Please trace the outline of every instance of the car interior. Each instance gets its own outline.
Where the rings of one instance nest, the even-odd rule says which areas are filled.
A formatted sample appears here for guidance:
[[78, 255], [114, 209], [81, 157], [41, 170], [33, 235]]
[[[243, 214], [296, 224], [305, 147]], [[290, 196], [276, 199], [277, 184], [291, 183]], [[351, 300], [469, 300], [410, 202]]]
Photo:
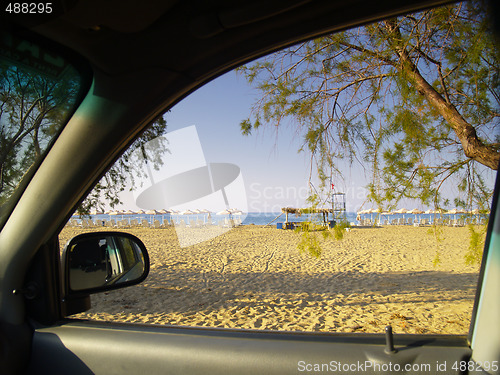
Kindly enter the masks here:
[[[55, 79], [70, 83], [63, 87], [65, 110], [60, 127], [52, 130], [50, 143], [43, 144], [34, 164], [27, 169], [8, 199], [0, 203], [0, 374], [120, 374], [124, 373], [179, 374], [211, 373], [216, 374], [273, 374], [307, 372], [372, 373], [424, 373], [419, 366], [426, 363], [425, 373], [475, 373], [500, 374], [500, 214], [499, 210], [500, 181], [497, 175], [469, 334], [465, 335], [392, 334], [389, 328], [376, 333], [346, 333], [261, 331], [240, 329], [146, 325], [73, 319], [67, 317], [91, 307], [90, 294], [126, 287], [147, 280], [149, 269], [148, 249], [137, 237], [106, 232], [72, 239], [61, 255], [58, 236], [75, 210], [106, 172], [152, 122], [197, 89], [229, 71], [279, 49], [329, 33], [340, 31], [390, 17], [451, 3], [444, 0], [297, 0], [239, 1], [155, 0], [137, 1], [57, 0], [23, 13], [21, 3], [2, 3], [0, 54], [3, 60], [27, 70], [49, 75]], [[498, 5], [491, 1], [489, 13], [498, 17]]]

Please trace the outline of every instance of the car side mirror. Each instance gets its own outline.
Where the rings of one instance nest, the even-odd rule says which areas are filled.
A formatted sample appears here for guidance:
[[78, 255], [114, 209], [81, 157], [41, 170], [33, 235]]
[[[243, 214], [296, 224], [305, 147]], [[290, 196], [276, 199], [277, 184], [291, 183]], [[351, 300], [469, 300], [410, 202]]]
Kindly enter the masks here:
[[149, 257], [145, 246], [140, 239], [128, 233], [116, 232], [94, 232], [79, 235], [70, 240], [63, 251], [63, 257], [66, 299], [76, 296], [85, 296], [94, 293], [116, 289], [140, 283], [146, 278], [149, 272]]

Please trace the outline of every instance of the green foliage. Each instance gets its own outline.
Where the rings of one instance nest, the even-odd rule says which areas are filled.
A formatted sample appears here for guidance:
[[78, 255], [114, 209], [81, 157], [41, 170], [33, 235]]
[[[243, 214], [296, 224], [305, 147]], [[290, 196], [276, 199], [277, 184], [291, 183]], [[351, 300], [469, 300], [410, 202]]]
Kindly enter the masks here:
[[299, 248], [300, 253], [307, 253], [316, 258], [321, 257], [322, 249], [320, 245], [318, 237], [308, 228], [304, 228], [302, 234], [301, 239], [298, 245], [298, 250]]
[[309, 221], [301, 223], [301, 227], [296, 229], [297, 232], [301, 232], [301, 239], [298, 245], [299, 253], [307, 253], [314, 257], [319, 258], [322, 252], [322, 248], [320, 240], [321, 238], [324, 240], [330, 237], [330, 233], [326, 227], [317, 223], [313, 221]]
[[[451, 205], [468, 210], [478, 208], [483, 211], [489, 206], [493, 189], [485, 181], [500, 159], [500, 73], [500, 52], [496, 46], [485, 10], [487, 4], [482, 0], [476, 0], [441, 7], [391, 19], [309, 41], [271, 55], [239, 70], [261, 93], [261, 98], [257, 100], [248, 119], [242, 122], [242, 132], [249, 135], [253, 129], [267, 125], [278, 127], [286, 123], [294, 123], [304, 140], [300, 151], [308, 150], [322, 184], [332, 174], [343, 177], [337, 166], [341, 160], [360, 164], [367, 176], [371, 176], [368, 186], [368, 199], [381, 208], [394, 207], [403, 199], [415, 200], [426, 206], [439, 208]], [[478, 258], [478, 235], [471, 231], [471, 247], [467, 262]], [[319, 243], [307, 233], [301, 246], [306, 249], [307, 240], [311, 241], [311, 253], [318, 254]], [[432, 231], [437, 241], [435, 264], [439, 264], [441, 229], [435, 227]], [[445, 185], [457, 187], [459, 196], [451, 199], [442, 193]], [[339, 228], [333, 231], [340, 238], [344, 232]], [[466, 152], [463, 145], [468, 143], [474, 145]], [[311, 202], [313, 206], [320, 203], [317, 197]]]
[[[0, 63], [0, 209], [7, 202], [26, 176], [36, 167], [66, 122], [78, 98], [81, 83], [76, 72], [68, 67], [64, 75], [56, 79], [25, 69], [10, 65], [4, 65]], [[135, 184], [130, 179], [130, 170], [145, 171], [144, 166], [139, 162], [134, 163], [130, 157], [135, 148], [140, 147], [155, 138], [158, 147], [146, 151], [146, 157], [155, 169], [162, 163], [161, 155], [167, 151], [165, 140], [159, 137], [166, 130], [166, 121], [160, 117], [153, 122], [135, 143], [110, 169], [77, 210], [82, 214], [89, 213], [91, 209], [102, 209], [105, 203], [112, 207], [120, 202], [117, 194], [124, 190], [125, 182]]]
[[345, 221], [338, 222], [331, 230], [326, 226], [314, 221], [310, 221], [301, 223], [301, 227], [296, 229], [296, 233], [301, 233], [301, 237], [298, 248], [301, 253], [307, 253], [314, 257], [318, 258], [321, 256], [323, 249], [321, 240], [324, 241], [333, 237], [335, 240], [339, 241], [343, 239], [346, 232], [346, 228], [350, 228], [350, 224]]
[[465, 256], [465, 263], [468, 265], [480, 264], [481, 262], [485, 241], [485, 236], [487, 228], [487, 225], [481, 225], [477, 231], [475, 225], [468, 225], [470, 235], [470, 239], [468, 251]]
[[436, 267], [441, 263], [440, 254], [439, 250], [437, 251], [436, 252], [435, 257], [432, 262], [434, 267]]
[[350, 223], [346, 221], [341, 221], [337, 223], [336, 224], [333, 228], [333, 230], [334, 238], [339, 241], [343, 239], [346, 232], [346, 229], [351, 228]]
[[[161, 116], [151, 123], [141, 135], [113, 165], [96, 185], [77, 210], [79, 214], [88, 214], [92, 209], [103, 210], [106, 205], [112, 207], [122, 203], [119, 198], [119, 194], [124, 191], [126, 185], [131, 189], [136, 187], [136, 178], [140, 178], [146, 176], [147, 170], [146, 162], [151, 167], [157, 171], [163, 163], [162, 156], [168, 151], [167, 144], [167, 140], [161, 136], [165, 133], [167, 126], [166, 120]], [[139, 159], [133, 157], [131, 155], [141, 148], [143, 158]], [[144, 147], [148, 143], [154, 147]]]
[[[442, 187], [452, 178], [466, 198], [459, 202], [470, 207], [483, 207], [491, 200], [492, 188], [484, 184], [485, 167], [473, 158], [465, 155], [459, 128], [467, 123], [490, 154], [490, 158], [498, 158], [500, 143], [499, 121], [500, 55], [491, 35], [491, 30], [484, 13], [485, 5], [481, 0], [442, 7], [322, 37], [276, 53], [238, 70], [263, 94], [254, 106], [250, 117], [241, 122], [242, 133], [248, 135], [254, 129], [267, 125], [278, 127], [285, 123], [294, 123], [301, 131], [306, 149], [314, 155], [318, 175], [337, 170], [338, 160], [359, 161], [372, 178], [368, 186], [370, 200], [381, 206], [394, 206], [402, 199], [416, 199], [428, 206], [443, 207], [448, 203], [441, 193]], [[419, 87], [415, 74], [429, 86]], [[431, 98], [440, 98], [439, 106]]]
[[317, 208], [324, 205], [324, 203], [321, 199], [321, 191], [326, 189], [325, 179], [324, 179], [319, 192], [311, 193], [306, 200], [310, 205], [310, 207], [301, 210], [301, 214], [311, 214], [311, 220], [302, 222], [300, 227], [294, 230], [302, 235], [299, 243], [298, 248], [301, 253], [307, 253], [317, 258], [321, 256], [323, 250], [322, 246], [322, 242], [333, 237], [338, 241], [342, 240], [346, 232], [345, 228], [350, 228], [350, 224], [345, 220], [339, 220], [331, 230], [323, 220], [323, 214], [317, 213]]
[[29, 175], [36, 167], [58, 134], [72, 110], [78, 97], [81, 83], [78, 74], [68, 66], [60, 77], [44, 76], [24, 66], [18, 67], [8, 61], [0, 60], [0, 208], [6, 203], [21, 184], [24, 177]]
[[444, 238], [444, 230], [443, 226], [434, 224], [427, 230], [427, 234], [434, 236], [436, 241], [436, 252], [435, 257], [432, 262], [434, 267], [436, 267], [441, 263], [440, 252], [440, 243], [443, 242]]

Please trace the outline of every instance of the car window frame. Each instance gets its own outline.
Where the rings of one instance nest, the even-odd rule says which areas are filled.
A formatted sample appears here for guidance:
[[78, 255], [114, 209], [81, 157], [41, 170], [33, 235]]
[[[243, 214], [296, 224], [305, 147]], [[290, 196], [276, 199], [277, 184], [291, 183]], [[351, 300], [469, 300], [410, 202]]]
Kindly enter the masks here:
[[0, 27], [2, 31], [15, 35], [16, 38], [22, 38], [29, 42], [37, 44], [44, 48], [63, 58], [73, 67], [80, 77], [80, 85], [73, 107], [66, 115], [65, 122], [61, 124], [57, 132], [53, 137], [40, 157], [26, 172], [24, 176], [20, 181], [18, 186], [0, 209], [0, 232], [8, 220], [12, 212], [32, 179], [64, 129], [66, 125], [73, 116], [81, 104], [91, 88], [94, 75], [93, 70], [88, 61], [74, 51], [25, 28], [7, 22]]

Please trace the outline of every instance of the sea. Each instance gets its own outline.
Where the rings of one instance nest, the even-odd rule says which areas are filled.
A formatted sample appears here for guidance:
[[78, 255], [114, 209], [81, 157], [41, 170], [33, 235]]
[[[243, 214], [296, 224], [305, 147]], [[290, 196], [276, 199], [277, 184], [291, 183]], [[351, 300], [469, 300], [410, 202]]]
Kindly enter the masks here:
[[[169, 222], [180, 223], [182, 219], [185, 223], [189, 223], [194, 220], [202, 220], [205, 224], [210, 220], [212, 224], [216, 224], [228, 218], [228, 215], [217, 215], [213, 213], [208, 216], [208, 214], [178, 215], [162, 214], [154, 215], [143, 214], [117, 215], [110, 215], [104, 214], [87, 216], [86, 218], [90, 218], [96, 224], [103, 221], [107, 221], [111, 219], [118, 220], [126, 220], [130, 221], [136, 219], [140, 221], [144, 219], [149, 223], [152, 224], [154, 220], [158, 220], [162, 225], [167, 219]], [[285, 215], [280, 212], [251, 212], [241, 215], [230, 215], [234, 219], [240, 219], [242, 225], [274, 225], [285, 222]], [[398, 214], [384, 215], [379, 218], [382, 221], [387, 219], [391, 220], [403, 218], [407, 223], [409, 219], [415, 220], [424, 219], [431, 219], [433, 215], [424, 214], [416, 215], [408, 214]], [[375, 214], [367, 214], [359, 216], [354, 212], [345, 212], [345, 218], [347, 222], [357, 225], [361, 224], [363, 219], [370, 219], [372, 223], [377, 219]], [[292, 222], [301, 222], [315, 220], [321, 220], [320, 216], [312, 214], [313, 215], [306, 214], [299, 216], [289, 213], [288, 220]], [[73, 216], [72, 219], [76, 219], [78, 223], [81, 223], [82, 218], [78, 216]], [[330, 220], [332, 219], [330, 214]]]

